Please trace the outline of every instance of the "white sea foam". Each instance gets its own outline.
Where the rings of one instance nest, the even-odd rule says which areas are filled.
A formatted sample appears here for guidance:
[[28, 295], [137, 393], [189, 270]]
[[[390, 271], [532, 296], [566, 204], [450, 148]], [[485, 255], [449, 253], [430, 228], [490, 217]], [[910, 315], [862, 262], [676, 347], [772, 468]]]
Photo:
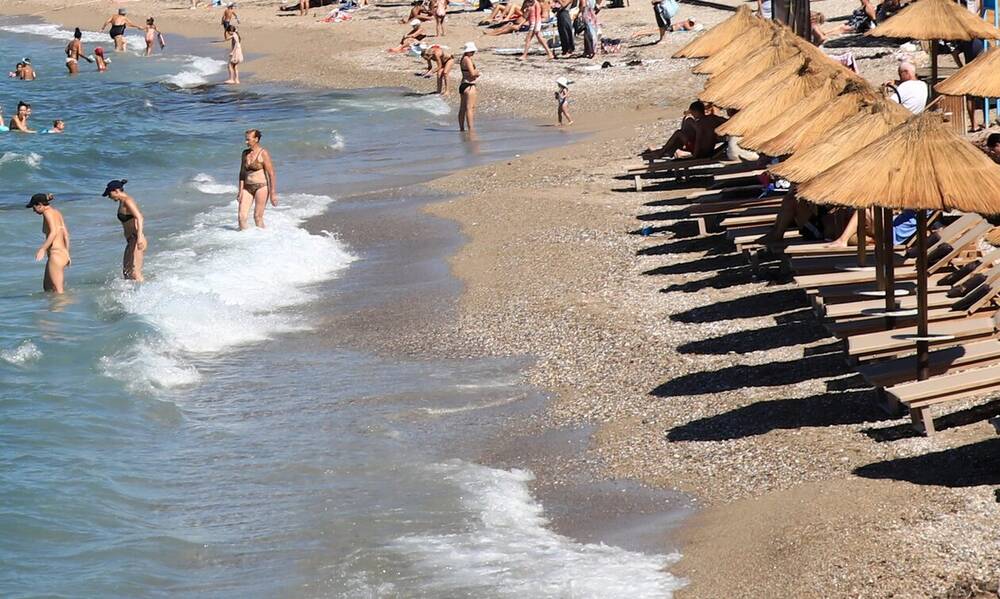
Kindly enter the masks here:
[[[70, 40], [73, 36], [73, 31], [62, 28], [54, 24], [19, 24], [0, 27], [0, 30], [16, 33], [42, 36], [60, 40]], [[106, 44], [109, 48], [113, 47], [113, 42], [107, 32], [81, 31], [82, 35], [81, 42], [88, 44]], [[145, 48], [145, 40], [141, 36], [125, 34], [127, 46], [133, 53], [143, 53]]]
[[29, 340], [25, 340], [13, 349], [0, 350], [0, 359], [11, 364], [20, 365], [36, 360], [42, 357], [42, 353], [33, 342]]
[[282, 206], [267, 208], [267, 229], [236, 230], [236, 201], [200, 213], [189, 230], [152, 243], [146, 266], [147, 282], [139, 285], [119, 281], [115, 299], [126, 311], [141, 318], [155, 329], [155, 334], [103, 360], [105, 374], [148, 388], [172, 387], [197, 382], [198, 373], [189, 361], [196, 355], [227, 350], [240, 345], [266, 340], [277, 333], [305, 328], [308, 324], [284, 309], [307, 302], [313, 298], [307, 286], [332, 277], [354, 259], [331, 235], [313, 235], [298, 226], [306, 219], [322, 213], [333, 199], [326, 196], [287, 193], [279, 197]]
[[26, 154], [22, 154], [13, 152], [5, 152], [0, 155], [0, 165], [12, 163], [21, 163], [25, 164], [31, 168], [38, 168], [41, 164], [42, 160], [42, 156], [34, 152], [30, 152]]
[[202, 193], [213, 195], [236, 194], [238, 187], [232, 184], [223, 184], [219, 183], [210, 175], [203, 173], [199, 173], [193, 177], [190, 184], [197, 190]]
[[531, 497], [527, 484], [534, 478], [530, 472], [519, 470], [506, 471], [458, 461], [433, 466], [432, 475], [458, 487], [468, 516], [464, 530], [450, 533], [408, 536], [397, 540], [393, 548], [418, 565], [431, 579], [423, 583], [423, 591], [430, 596], [492, 596], [518, 598], [569, 597], [576, 599], [622, 597], [633, 599], [668, 598], [685, 583], [663, 569], [679, 559], [678, 555], [648, 555], [601, 544], [581, 544], [550, 530], [541, 505]]
[[[451, 113], [451, 109], [447, 102], [437, 95], [430, 95], [417, 98], [385, 98], [345, 101], [344, 104], [357, 110], [372, 112], [378, 111], [385, 112], [391, 112], [401, 110], [421, 110], [436, 116], [444, 116]], [[337, 112], [339, 108], [328, 108], [326, 112]]]
[[345, 146], [345, 140], [343, 136], [336, 130], [332, 130], [331, 133], [330, 142], [327, 146], [331, 149], [337, 151], [343, 150]]
[[209, 77], [222, 71], [225, 67], [225, 62], [211, 58], [196, 56], [191, 56], [182, 71], [176, 74], [166, 77], [164, 81], [182, 88], [190, 88], [205, 84], [209, 81]]

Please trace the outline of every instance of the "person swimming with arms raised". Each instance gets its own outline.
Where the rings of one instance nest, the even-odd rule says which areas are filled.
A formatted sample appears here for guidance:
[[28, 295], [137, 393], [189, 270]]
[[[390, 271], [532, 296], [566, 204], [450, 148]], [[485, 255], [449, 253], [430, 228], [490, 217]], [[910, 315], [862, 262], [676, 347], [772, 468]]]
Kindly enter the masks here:
[[12, 131], [24, 133], [36, 133], [36, 131], [31, 129], [28, 122], [30, 115], [30, 105], [22, 101], [17, 104], [17, 111], [15, 115], [11, 117], [9, 128]]
[[260, 145], [261, 133], [257, 128], [245, 131], [245, 141], [248, 148], [242, 153], [237, 195], [238, 209], [238, 223], [240, 231], [248, 228], [247, 219], [252, 204], [254, 208], [254, 221], [257, 227], [264, 228], [264, 213], [268, 200], [272, 206], [278, 206], [276, 190], [275, 172], [269, 152]]
[[144, 232], [144, 219], [136, 201], [124, 191], [127, 179], [109, 181], [102, 195], [118, 203], [117, 217], [122, 225], [126, 246], [123, 257], [123, 277], [127, 280], [144, 281], [143, 272], [144, 254], [147, 248], [147, 242]]
[[64, 269], [71, 264], [69, 233], [61, 212], [49, 205], [54, 198], [52, 194], [39, 194], [33, 195], [26, 206], [43, 217], [43, 225], [42, 230], [45, 240], [35, 254], [35, 260], [40, 261], [48, 257], [43, 278], [43, 291], [59, 294], [64, 292]]

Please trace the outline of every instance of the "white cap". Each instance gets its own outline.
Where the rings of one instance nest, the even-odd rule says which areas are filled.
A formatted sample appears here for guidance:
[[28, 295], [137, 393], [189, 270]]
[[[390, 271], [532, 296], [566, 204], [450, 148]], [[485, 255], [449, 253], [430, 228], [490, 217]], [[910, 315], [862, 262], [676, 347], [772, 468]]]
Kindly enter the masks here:
[[470, 41], [466, 42], [462, 50], [462, 54], [474, 53], [478, 50], [474, 42]]
[[556, 82], [559, 87], [568, 88], [568, 86], [573, 82], [563, 77], [559, 77], [556, 81]]
[[410, 27], [415, 27], [421, 25], [422, 21], [418, 19], [414, 19], [409, 22]]

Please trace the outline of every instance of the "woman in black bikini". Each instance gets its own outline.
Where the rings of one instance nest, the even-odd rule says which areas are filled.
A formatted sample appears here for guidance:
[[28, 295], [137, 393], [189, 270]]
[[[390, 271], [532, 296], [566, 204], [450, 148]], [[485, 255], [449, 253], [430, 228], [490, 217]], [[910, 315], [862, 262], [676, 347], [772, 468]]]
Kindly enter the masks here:
[[135, 200], [123, 191], [127, 180], [112, 180], [107, 184], [103, 196], [119, 203], [117, 211], [117, 218], [121, 222], [126, 243], [123, 259], [123, 275], [125, 279], [140, 282], [144, 280], [142, 270], [144, 258], [144, 253], [147, 248], [147, 241], [144, 235], [144, 218]]
[[470, 133], [474, 127], [474, 115], [477, 99], [476, 83], [480, 75], [473, 60], [473, 56], [478, 50], [473, 42], [467, 42], [464, 47], [461, 62], [462, 81], [459, 89], [460, 99], [460, 104], [458, 116], [460, 131], [465, 131], [467, 123]]
[[275, 174], [271, 158], [269, 152], [260, 145], [261, 131], [254, 129], [246, 130], [245, 138], [247, 149], [243, 151], [238, 186], [238, 221], [240, 230], [247, 229], [247, 217], [252, 203], [254, 207], [254, 221], [257, 227], [264, 228], [264, 211], [268, 200], [273, 207], [278, 205], [277, 200]]

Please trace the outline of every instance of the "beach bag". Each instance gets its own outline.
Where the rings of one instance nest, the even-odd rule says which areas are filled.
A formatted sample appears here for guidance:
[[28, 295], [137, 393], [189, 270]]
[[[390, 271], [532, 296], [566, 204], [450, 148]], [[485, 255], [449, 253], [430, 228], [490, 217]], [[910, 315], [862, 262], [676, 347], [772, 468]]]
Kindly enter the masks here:
[[668, 21], [676, 15], [679, 9], [679, 5], [678, 0], [661, 0], [659, 7], [661, 13]]

